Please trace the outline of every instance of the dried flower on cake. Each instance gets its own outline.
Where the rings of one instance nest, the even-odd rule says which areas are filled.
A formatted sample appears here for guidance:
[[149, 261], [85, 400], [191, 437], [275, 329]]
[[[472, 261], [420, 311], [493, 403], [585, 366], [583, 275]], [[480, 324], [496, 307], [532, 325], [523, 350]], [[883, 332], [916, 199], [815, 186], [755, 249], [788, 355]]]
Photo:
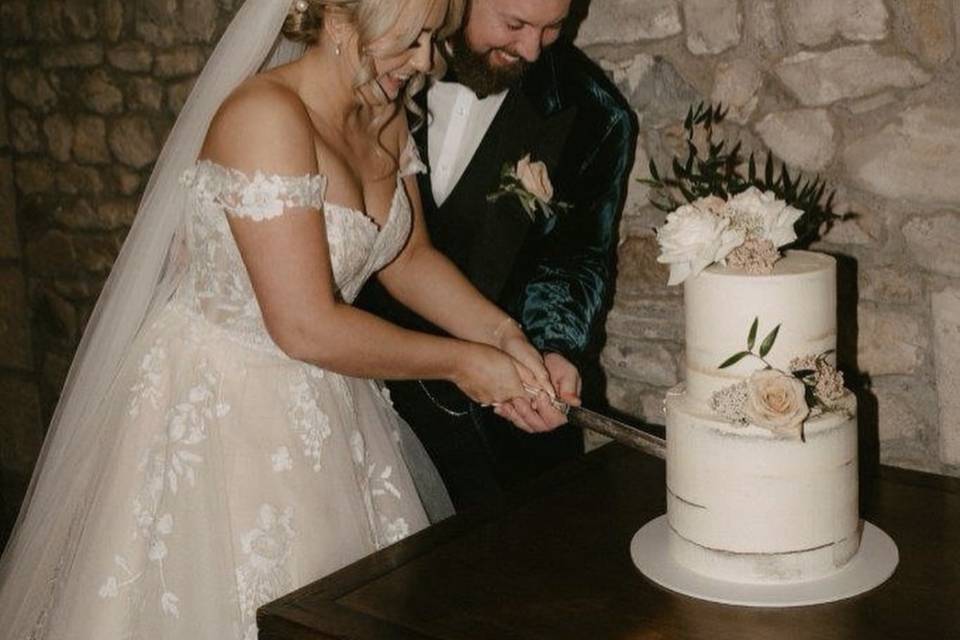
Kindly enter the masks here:
[[728, 266], [741, 269], [751, 274], [759, 274], [770, 273], [781, 256], [772, 241], [764, 239], [749, 239], [728, 255], [727, 262]]

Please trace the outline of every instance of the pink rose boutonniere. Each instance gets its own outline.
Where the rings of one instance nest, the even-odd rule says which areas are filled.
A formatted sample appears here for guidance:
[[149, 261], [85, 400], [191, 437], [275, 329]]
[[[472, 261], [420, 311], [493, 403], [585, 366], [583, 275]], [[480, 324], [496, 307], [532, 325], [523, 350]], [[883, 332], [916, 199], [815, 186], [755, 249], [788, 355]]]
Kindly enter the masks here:
[[541, 211], [546, 218], [555, 215], [556, 211], [568, 208], [569, 204], [554, 200], [554, 189], [549, 177], [546, 165], [540, 161], [532, 161], [530, 154], [526, 154], [517, 162], [515, 166], [505, 163], [501, 172], [501, 181], [498, 190], [488, 196], [488, 201], [492, 202], [509, 195], [516, 196], [522, 207], [531, 220], [535, 219], [537, 210]]

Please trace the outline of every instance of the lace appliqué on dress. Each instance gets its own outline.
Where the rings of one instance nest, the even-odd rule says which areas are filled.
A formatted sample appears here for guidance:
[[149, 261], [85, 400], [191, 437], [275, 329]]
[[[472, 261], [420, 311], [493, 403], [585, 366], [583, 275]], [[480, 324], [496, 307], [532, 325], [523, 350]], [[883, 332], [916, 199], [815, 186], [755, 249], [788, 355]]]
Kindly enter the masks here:
[[299, 176], [266, 175], [258, 170], [252, 177], [238, 170], [207, 161], [200, 161], [197, 166], [187, 171], [180, 181], [186, 186], [193, 186], [201, 198], [217, 203], [234, 215], [260, 221], [271, 219], [280, 216], [287, 208], [322, 208], [327, 182], [325, 176], [314, 174]]

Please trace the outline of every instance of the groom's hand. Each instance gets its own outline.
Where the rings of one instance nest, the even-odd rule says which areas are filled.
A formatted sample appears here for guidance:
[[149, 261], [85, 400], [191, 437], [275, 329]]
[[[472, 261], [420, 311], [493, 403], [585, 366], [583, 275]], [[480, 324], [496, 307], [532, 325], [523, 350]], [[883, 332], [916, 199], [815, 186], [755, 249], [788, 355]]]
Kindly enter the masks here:
[[[545, 432], [550, 431], [566, 423], [566, 415], [555, 407], [546, 393], [540, 392], [536, 397], [515, 399], [498, 407], [496, 413], [528, 432]], [[558, 395], [558, 399], [563, 403], [574, 406], [580, 406], [581, 377], [577, 368], [564, 357], [556, 353], [547, 353], [544, 357], [544, 364], [550, 376], [551, 382]]]

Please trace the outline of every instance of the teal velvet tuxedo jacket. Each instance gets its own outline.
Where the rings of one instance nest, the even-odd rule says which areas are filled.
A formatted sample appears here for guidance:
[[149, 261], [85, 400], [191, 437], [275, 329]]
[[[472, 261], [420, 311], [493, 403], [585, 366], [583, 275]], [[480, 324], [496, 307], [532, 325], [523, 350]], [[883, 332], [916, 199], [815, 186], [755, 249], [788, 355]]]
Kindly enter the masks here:
[[[450, 258], [482, 293], [519, 321], [531, 342], [541, 350], [560, 353], [580, 367], [611, 292], [618, 223], [634, 153], [637, 133], [634, 113], [602, 71], [572, 44], [556, 43], [526, 72], [521, 86], [510, 91], [465, 172], [441, 207], [434, 203], [429, 173], [418, 176], [426, 221], [433, 244]], [[435, 382], [390, 384], [397, 410], [414, 428], [437, 464], [457, 504], [458, 492], [451, 484], [437, 439], [445, 442], [453, 437], [434, 424], [455, 415], [472, 423], [477, 439], [475, 457], [489, 456], [496, 484], [511, 484], [510, 478], [533, 474], [538, 466], [549, 466], [551, 441], [565, 438], [566, 457], [580, 450], [579, 434], [529, 440], [533, 450], [516, 443], [526, 435], [486, 411], [479, 410], [451, 383]], [[526, 154], [546, 164], [555, 192], [554, 199], [571, 205], [547, 218], [539, 213], [532, 221], [515, 197], [507, 196], [490, 203], [488, 196], [499, 189], [503, 164], [513, 165]], [[409, 328], [438, 333], [442, 332], [389, 298], [376, 282], [371, 282], [360, 296], [359, 305]], [[413, 133], [422, 157], [428, 159], [427, 126]], [[469, 466], [474, 477], [484, 475], [467, 459], [454, 464]], [[469, 449], [463, 442], [453, 442], [446, 448]], [[518, 465], [527, 471], [505, 468]]]

